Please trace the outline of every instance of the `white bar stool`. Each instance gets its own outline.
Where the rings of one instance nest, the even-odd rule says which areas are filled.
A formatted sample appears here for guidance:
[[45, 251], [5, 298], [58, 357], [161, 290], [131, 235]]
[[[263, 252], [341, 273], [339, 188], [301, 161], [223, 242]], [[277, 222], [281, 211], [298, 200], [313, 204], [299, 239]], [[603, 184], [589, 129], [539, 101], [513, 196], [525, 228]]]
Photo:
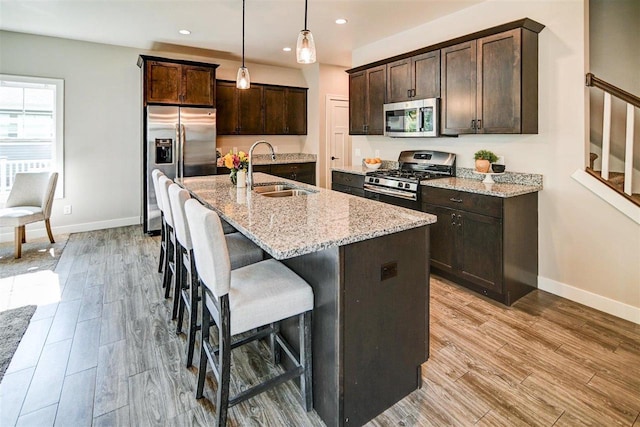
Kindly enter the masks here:
[[[198, 275], [193, 254], [192, 241], [184, 209], [185, 202], [191, 198], [188, 192], [176, 184], [171, 184], [168, 191], [174, 226], [176, 250], [176, 284], [174, 294], [174, 308], [177, 303], [177, 334], [182, 333], [182, 325], [185, 308], [189, 314], [189, 321], [187, 333], [187, 361], [186, 366], [190, 367], [192, 363], [197, 331], [201, 327], [197, 323], [197, 312], [199, 297]], [[240, 233], [235, 232], [224, 235], [228, 246], [232, 269], [262, 261], [264, 257], [264, 251]]]
[[[195, 261], [203, 288], [202, 320], [202, 341], [196, 398], [202, 398], [206, 375], [207, 363], [211, 363], [213, 372], [218, 382], [216, 394], [217, 426], [226, 426], [228, 408], [286, 381], [299, 377], [303, 404], [307, 412], [312, 409], [311, 311], [313, 307], [313, 293], [311, 287], [300, 277], [277, 260], [271, 259], [232, 270], [220, 220], [217, 214], [192, 199], [185, 202], [185, 210], [191, 234]], [[231, 350], [246, 343], [271, 335], [277, 345], [292, 362], [293, 367], [285, 372], [241, 392], [233, 397], [229, 397]], [[300, 350], [299, 356], [280, 334], [274, 324], [293, 316], [298, 317], [299, 327]], [[209, 342], [209, 330], [212, 319], [218, 327], [219, 344], [216, 348]], [[247, 336], [232, 341], [231, 337], [249, 331], [254, 331]]]
[[159, 191], [159, 176], [166, 176], [158, 169], [154, 169], [152, 172], [152, 180], [154, 187], [154, 191], [156, 199], [156, 203], [161, 213], [161, 244], [160, 249], [158, 271], [159, 273], [163, 272], [164, 260], [165, 255], [166, 251], [166, 235], [165, 230], [166, 226], [163, 209], [161, 195]]

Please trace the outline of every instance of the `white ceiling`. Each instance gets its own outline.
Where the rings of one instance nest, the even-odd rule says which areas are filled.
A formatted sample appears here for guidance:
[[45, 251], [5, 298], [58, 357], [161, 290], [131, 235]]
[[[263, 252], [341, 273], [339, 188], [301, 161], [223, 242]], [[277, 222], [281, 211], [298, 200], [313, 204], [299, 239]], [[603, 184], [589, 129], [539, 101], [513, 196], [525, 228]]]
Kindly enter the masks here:
[[[0, 29], [5, 30], [103, 43], [153, 50], [176, 51], [192, 48], [191, 53], [223, 59], [239, 59], [241, 55], [242, 0], [0, 0]], [[484, 0], [308, 0], [308, 27], [315, 39], [319, 63], [351, 67], [351, 50], [479, 3]], [[245, 53], [247, 62], [296, 67], [295, 46], [297, 35], [304, 25], [304, 0], [246, 0], [246, 18]], [[334, 20], [342, 17], [348, 19], [347, 25], [336, 25]], [[188, 29], [193, 33], [185, 37], [177, 32], [181, 29]], [[291, 47], [293, 52], [282, 52], [285, 46]]]

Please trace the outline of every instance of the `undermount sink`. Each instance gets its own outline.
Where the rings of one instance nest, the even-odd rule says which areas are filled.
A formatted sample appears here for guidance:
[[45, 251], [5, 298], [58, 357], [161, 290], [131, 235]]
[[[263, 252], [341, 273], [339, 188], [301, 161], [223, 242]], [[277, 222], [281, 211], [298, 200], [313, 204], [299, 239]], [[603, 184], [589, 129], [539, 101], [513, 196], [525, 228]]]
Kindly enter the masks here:
[[290, 185], [284, 184], [266, 184], [268, 185], [264, 185], [254, 186], [253, 191], [260, 194], [264, 193], [280, 191], [294, 189], [295, 187]]
[[299, 188], [289, 184], [267, 184], [263, 185], [255, 186], [253, 190], [254, 191], [259, 194], [266, 197], [285, 197], [298, 196], [312, 194], [316, 192], [312, 190]]
[[312, 194], [312, 192], [310, 191], [299, 189], [290, 189], [286, 190], [276, 191], [271, 192], [261, 193], [262, 196], [269, 197], [285, 197], [305, 195]]

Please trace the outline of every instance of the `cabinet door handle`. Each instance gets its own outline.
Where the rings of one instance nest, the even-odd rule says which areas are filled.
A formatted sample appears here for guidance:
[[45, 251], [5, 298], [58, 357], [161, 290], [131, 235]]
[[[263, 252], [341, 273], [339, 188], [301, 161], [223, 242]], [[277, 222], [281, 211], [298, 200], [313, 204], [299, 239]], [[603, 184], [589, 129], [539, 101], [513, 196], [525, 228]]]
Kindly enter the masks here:
[[454, 213], [452, 214], [451, 215], [451, 225], [454, 226], [456, 225], [456, 214]]
[[411, 91], [411, 89], [408, 89], [407, 92], [407, 97], [410, 98], [412, 96]]
[[460, 227], [462, 226], [462, 216], [460, 215], [458, 215], [457, 218], [458, 219], [457, 226]]
[[416, 96], [416, 91], [415, 89], [411, 89], [411, 96], [414, 97]]
[[478, 130], [482, 128], [482, 120], [480, 119], [478, 119], [476, 123], [477, 123], [477, 125], [476, 129], [478, 129]]
[[339, 159], [339, 158], [332, 156], [331, 155], [331, 160], [335, 160]]
[[476, 129], [476, 120], [471, 120], [471, 129]]
[[450, 201], [457, 203], [462, 203], [463, 200], [462, 199], [454, 198], [450, 198]]

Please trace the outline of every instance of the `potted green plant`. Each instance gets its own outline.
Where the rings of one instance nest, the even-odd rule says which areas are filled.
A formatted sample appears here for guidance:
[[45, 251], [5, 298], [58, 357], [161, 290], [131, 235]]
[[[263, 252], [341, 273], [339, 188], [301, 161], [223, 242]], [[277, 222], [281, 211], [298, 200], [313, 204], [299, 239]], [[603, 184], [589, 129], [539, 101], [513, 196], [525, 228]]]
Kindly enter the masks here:
[[492, 152], [488, 150], [478, 150], [474, 155], [476, 172], [488, 173], [490, 169], [491, 163], [492, 163], [498, 160], [498, 157]]

